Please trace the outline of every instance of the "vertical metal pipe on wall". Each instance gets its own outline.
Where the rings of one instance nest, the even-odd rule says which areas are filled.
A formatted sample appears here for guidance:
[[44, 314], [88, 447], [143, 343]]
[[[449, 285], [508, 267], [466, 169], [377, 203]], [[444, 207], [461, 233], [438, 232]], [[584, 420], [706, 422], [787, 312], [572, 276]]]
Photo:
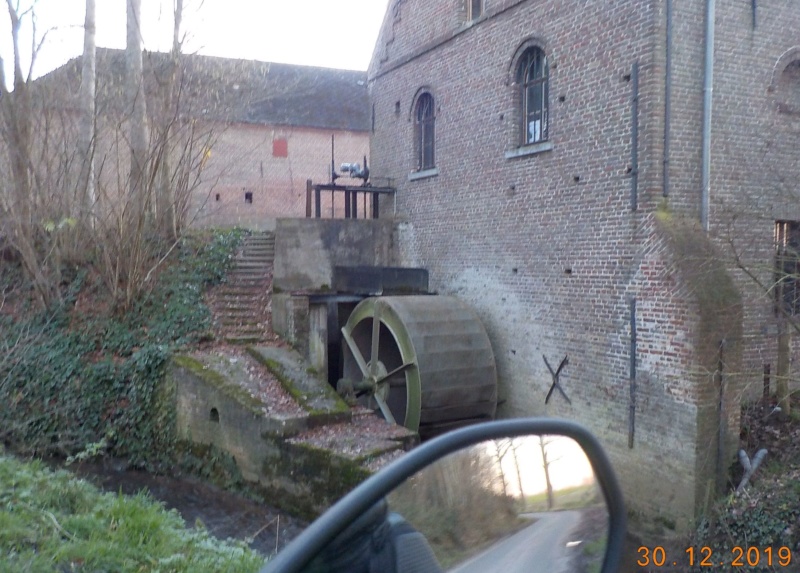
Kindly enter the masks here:
[[669, 197], [669, 175], [670, 141], [671, 103], [671, 95], [672, 73], [671, 65], [672, 51], [672, 0], [666, 0], [666, 36], [665, 59], [665, 95], [664, 128], [663, 169], [663, 188], [662, 193], [664, 197]]
[[710, 179], [711, 124], [712, 112], [715, 24], [715, 0], [706, 0], [705, 56], [704, 68], [704, 92], [702, 146], [702, 181], [700, 218], [702, 227], [705, 231], [709, 230]]
[[639, 99], [639, 63], [638, 60], [633, 63], [631, 74], [632, 90], [632, 124], [631, 171], [631, 210], [635, 212], [638, 208], [638, 176], [639, 172], [638, 157], [638, 137], [639, 125], [638, 121]]
[[628, 448], [634, 448], [635, 426], [636, 396], [636, 365], [637, 343], [636, 316], [636, 298], [632, 298], [630, 302], [630, 361], [629, 392], [630, 390], [629, 403]]

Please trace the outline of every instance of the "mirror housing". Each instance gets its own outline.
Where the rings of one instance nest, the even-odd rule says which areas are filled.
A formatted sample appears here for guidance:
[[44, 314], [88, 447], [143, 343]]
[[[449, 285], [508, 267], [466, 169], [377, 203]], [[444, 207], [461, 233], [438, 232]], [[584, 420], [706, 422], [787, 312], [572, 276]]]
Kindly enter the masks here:
[[571, 438], [582, 448], [591, 466], [606, 502], [609, 517], [607, 545], [601, 571], [605, 573], [617, 572], [620, 563], [626, 528], [626, 512], [620, 488], [608, 458], [596, 438], [584, 427], [574, 422], [550, 418], [520, 418], [478, 424], [452, 431], [429, 441], [409, 452], [365, 481], [335, 504], [282, 551], [266, 564], [260, 573], [299, 573], [336, 538], [365, 515], [393, 490], [414, 474], [447, 455], [487, 440], [496, 440], [535, 435], [555, 435]]

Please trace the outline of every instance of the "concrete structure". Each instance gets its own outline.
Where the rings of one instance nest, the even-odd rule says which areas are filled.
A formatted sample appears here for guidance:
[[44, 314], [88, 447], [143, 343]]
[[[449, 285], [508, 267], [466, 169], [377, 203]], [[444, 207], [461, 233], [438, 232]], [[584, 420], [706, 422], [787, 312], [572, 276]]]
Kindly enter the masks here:
[[[271, 230], [277, 217], [305, 217], [307, 179], [322, 183], [330, 181], [332, 142], [335, 138], [335, 168], [344, 162], [363, 162], [368, 153], [370, 120], [365, 72], [181, 54], [175, 69], [175, 118], [164, 104], [164, 86], [173, 69], [170, 54], [151, 52], [144, 55], [145, 81], [151, 125], [176, 120], [184, 137], [195, 149], [188, 150], [193, 159], [190, 183], [195, 186], [188, 211], [189, 222], [197, 226], [242, 226]], [[98, 177], [108, 179], [112, 187], [117, 178], [117, 162], [125, 165], [128, 157], [116, 152], [114, 139], [120, 137], [120, 126], [125, 123], [124, 96], [125, 58], [122, 50], [99, 49], [97, 53], [97, 104], [99, 143], [95, 161]], [[60, 110], [72, 111], [77, 119], [79, 87], [82, 58], [76, 58], [36, 82]], [[182, 154], [189, 145], [177, 137], [172, 153]], [[359, 180], [340, 179], [340, 183], [360, 184]], [[325, 211], [330, 213], [331, 203], [326, 196]]]
[[[344, 312], [352, 309], [363, 296], [338, 297], [333, 289], [336, 266], [392, 267], [397, 265], [397, 252], [394, 247], [396, 230], [393, 221], [382, 219], [355, 220], [351, 219], [312, 219], [278, 219], [276, 228], [275, 261], [272, 284], [272, 326], [274, 331], [297, 348], [304, 357], [320, 372], [327, 371], [331, 354], [327, 345], [339, 340], [340, 325], [338, 314], [339, 305]], [[338, 370], [338, 351], [334, 367]]]
[[221, 461], [223, 454], [231, 457], [241, 478], [271, 503], [297, 516], [311, 520], [389, 460], [418, 442], [416, 434], [385, 422], [365, 411], [354, 414], [326, 383], [307, 371], [307, 363], [293, 351], [269, 347], [247, 347], [247, 354], [226, 354], [221, 351], [174, 356], [167, 370], [162, 390], [170, 405], [175, 407], [175, 435], [181, 448], [188, 448], [198, 457], [205, 455]]
[[[685, 0], [484, 0], [482, 5], [462, 0], [392, 0], [368, 72], [374, 119], [372, 173], [395, 182], [400, 264], [429, 268], [432, 290], [463, 297], [477, 309], [489, 332], [499, 367], [501, 416], [552, 415], [579, 419], [600, 437], [621, 477], [632, 513], [647, 516], [635, 529], [686, 530], [722, 487], [738, 441], [739, 400], [752, 386], [759, 392], [764, 366], [776, 367], [775, 304], [735, 266], [730, 245], [738, 247], [741, 263], [767, 286], [773, 279], [775, 222], [800, 220], [800, 203], [794, 201], [800, 77], [800, 13], [790, 0], [766, 3], [716, 0], [716, 17], [706, 18], [704, 3]], [[557, 393], [544, 403], [553, 380], [543, 358], [554, 368], [567, 356], [559, 381], [572, 403]], [[705, 67], [706, 46], [714, 64]]]

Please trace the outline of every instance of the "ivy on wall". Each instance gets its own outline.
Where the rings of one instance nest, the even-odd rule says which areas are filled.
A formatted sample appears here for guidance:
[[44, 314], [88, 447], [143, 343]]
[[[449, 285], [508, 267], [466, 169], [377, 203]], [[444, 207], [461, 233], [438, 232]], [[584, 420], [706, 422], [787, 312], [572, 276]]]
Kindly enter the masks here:
[[0, 316], [0, 336], [5, 342], [0, 348], [0, 401], [4, 423], [0, 429], [0, 439], [12, 443], [21, 452], [71, 455], [101, 443], [113, 455], [129, 457], [136, 464], [152, 463], [170, 452], [174, 416], [161, 383], [164, 366], [173, 351], [211, 339], [211, 316], [202, 299], [206, 288], [223, 280], [244, 232], [236, 230], [186, 236], [173, 252], [152, 286], [126, 315], [118, 316], [103, 311], [102, 295], [86, 295], [98, 290], [85, 270], [77, 270], [67, 286], [64, 305], [36, 314], [17, 313], [14, 317]]

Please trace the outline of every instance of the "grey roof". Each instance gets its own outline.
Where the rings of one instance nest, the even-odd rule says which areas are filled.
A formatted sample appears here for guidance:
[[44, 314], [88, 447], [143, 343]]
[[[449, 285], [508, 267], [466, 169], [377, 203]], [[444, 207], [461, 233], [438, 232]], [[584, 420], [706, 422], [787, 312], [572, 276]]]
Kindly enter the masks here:
[[[231, 122], [358, 131], [368, 131], [370, 127], [369, 101], [366, 72], [184, 54], [180, 58], [177, 80], [182, 115]], [[99, 48], [97, 52], [97, 78], [98, 112], [118, 106], [122, 98], [115, 98], [110, 95], [123, 93], [125, 70], [125, 54], [123, 50]], [[81, 70], [81, 56], [38, 80], [38, 84], [59, 86], [62, 102], [76, 104]], [[149, 101], [153, 98], [159, 84], [163, 83], [170, 65], [170, 54], [158, 52], [144, 52], [145, 83]], [[69, 89], [63, 90], [65, 82]]]

